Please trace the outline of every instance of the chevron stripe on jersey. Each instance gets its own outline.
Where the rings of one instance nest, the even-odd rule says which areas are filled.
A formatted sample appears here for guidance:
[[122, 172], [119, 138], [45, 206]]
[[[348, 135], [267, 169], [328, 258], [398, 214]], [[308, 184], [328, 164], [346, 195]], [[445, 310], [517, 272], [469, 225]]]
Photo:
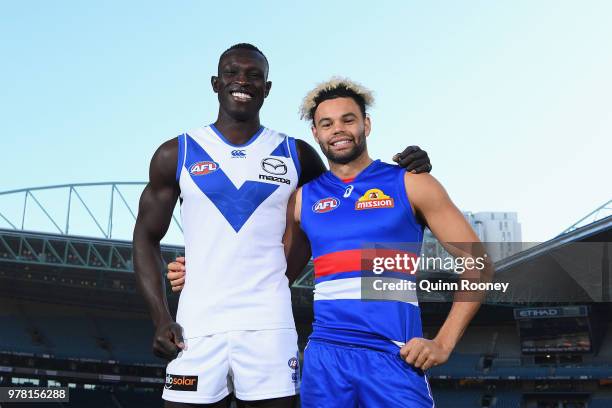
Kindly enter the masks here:
[[211, 124], [179, 136], [179, 156], [177, 174], [181, 192], [181, 215], [185, 242], [186, 266], [189, 271], [179, 302], [177, 321], [184, 327], [186, 337], [196, 337], [232, 330], [256, 330], [294, 327], [289, 289], [286, 275], [286, 262], [282, 243], [288, 198], [297, 186], [299, 175], [299, 163], [294, 139], [263, 127], [245, 145], [233, 145]]

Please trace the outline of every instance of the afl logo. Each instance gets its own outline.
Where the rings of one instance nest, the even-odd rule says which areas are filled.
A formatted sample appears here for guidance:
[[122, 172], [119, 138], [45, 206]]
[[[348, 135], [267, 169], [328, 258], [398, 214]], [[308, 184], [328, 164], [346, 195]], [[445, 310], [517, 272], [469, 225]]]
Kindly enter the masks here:
[[328, 197], [317, 201], [312, 208], [313, 212], [318, 213], [324, 213], [329, 212], [335, 209], [340, 205], [340, 201], [336, 198], [332, 197]]
[[209, 161], [203, 161], [195, 163], [189, 169], [190, 174], [196, 176], [205, 175], [216, 171], [219, 167], [217, 163]]

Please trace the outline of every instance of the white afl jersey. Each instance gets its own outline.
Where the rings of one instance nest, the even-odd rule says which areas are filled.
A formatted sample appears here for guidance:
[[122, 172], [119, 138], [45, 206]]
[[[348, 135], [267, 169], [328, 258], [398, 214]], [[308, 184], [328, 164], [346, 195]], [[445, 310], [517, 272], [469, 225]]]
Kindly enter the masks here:
[[295, 328], [291, 305], [291, 296], [286, 275], [286, 263], [282, 238], [285, 229], [288, 198], [297, 186], [300, 168], [294, 139], [263, 127], [244, 145], [232, 145], [212, 124], [179, 136], [179, 149], [177, 174], [180, 190], [182, 223], [185, 243], [186, 279], [179, 301], [177, 321], [184, 329], [185, 339], [229, 331]]

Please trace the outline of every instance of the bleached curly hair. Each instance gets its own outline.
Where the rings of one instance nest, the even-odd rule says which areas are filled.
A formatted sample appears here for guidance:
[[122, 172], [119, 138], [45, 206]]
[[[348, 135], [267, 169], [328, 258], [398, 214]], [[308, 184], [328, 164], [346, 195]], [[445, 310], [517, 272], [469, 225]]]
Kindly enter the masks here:
[[319, 104], [326, 100], [341, 97], [352, 97], [360, 107], [365, 117], [367, 109], [374, 104], [374, 97], [372, 92], [360, 84], [345, 77], [335, 76], [328, 80], [319, 84], [305, 96], [299, 110], [300, 118], [306, 120], [312, 121], [314, 118], [314, 113]]

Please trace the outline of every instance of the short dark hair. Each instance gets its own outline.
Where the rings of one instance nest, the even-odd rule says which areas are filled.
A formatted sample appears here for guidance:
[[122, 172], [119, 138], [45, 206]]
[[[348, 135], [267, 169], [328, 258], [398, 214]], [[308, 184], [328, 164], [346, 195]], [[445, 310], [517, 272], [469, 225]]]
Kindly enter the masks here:
[[219, 63], [220, 65], [221, 61], [225, 55], [232, 51], [237, 50], [244, 50], [253, 51], [258, 53], [263, 57], [266, 62], [266, 64], [269, 68], [269, 64], [267, 58], [263, 52], [260, 49], [253, 45], [249, 43], [239, 43], [233, 45], [227, 49], [220, 55], [219, 59]]
[[300, 114], [303, 119], [314, 120], [314, 114], [319, 104], [327, 100], [344, 97], [348, 97], [353, 99], [359, 107], [362, 114], [365, 118], [367, 109], [373, 104], [374, 100], [372, 93], [361, 85], [346, 78], [334, 77], [330, 80], [320, 84], [314, 89], [304, 98], [303, 103], [300, 109]]

